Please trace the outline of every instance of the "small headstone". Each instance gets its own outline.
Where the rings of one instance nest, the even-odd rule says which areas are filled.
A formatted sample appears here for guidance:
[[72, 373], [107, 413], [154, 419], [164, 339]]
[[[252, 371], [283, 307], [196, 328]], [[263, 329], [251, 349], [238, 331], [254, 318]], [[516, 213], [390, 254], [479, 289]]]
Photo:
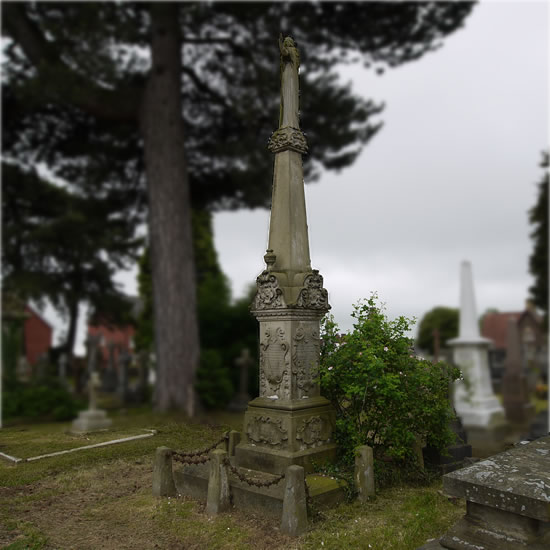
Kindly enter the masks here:
[[240, 369], [239, 386], [239, 392], [234, 397], [228, 406], [228, 409], [232, 411], [238, 412], [246, 410], [246, 409], [251, 398], [247, 391], [248, 385], [248, 369], [253, 365], [253, 361], [250, 352], [248, 348], [243, 348], [239, 357], [235, 361], [235, 365]]
[[534, 408], [529, 399], [527, 383], [527, 379], [524, 373], [521, 357], [520, 344], [520, 337], [517, 322], [511, 318], [508, 322], [508, 342], [506, 359], [505, 363], [506, 369], [502, 382], [502, 387], [503, 403], [505, 410], [507, 419], [512, 422], [519, 424], [525, 424], [529, 422], [534, 415]]
[[58, 360], [58, 376], [60, 381], [63, 386], [67, 387], [67, 370], [68, 358], [66, 353], [61, 353]]
[[107, 366], [103, 372], [103, 382], [102, 387], [103, 391], [110, 392], [116, 392], [119, 388], [117, 372], [115, 366], [115, 352], [116, 344], [110, 340], [107, 345], [108, 353]]
[[127, 403], [128, 395], [128, 380], [129, 368], [132, 358], [130, 354], [124, 349], [118, 354], [118, 394], [123, 404]]

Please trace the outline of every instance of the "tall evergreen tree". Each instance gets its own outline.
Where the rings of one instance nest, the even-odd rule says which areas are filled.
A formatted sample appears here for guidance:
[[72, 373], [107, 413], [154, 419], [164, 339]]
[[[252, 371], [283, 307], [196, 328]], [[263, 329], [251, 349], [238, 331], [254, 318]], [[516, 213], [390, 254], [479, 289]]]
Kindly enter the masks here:
[[67, 189], [51, 183], [34, 171], [24, 171], [18, 165], [3, 164], [2, 204], [3, 222], [2, 273], [4, 290], [15, 293], [24, 298], [40, 301], [45, 297], [69, 318], [68, 331], [64, 347], [69, 354], [73, 353], [80, 303], [87, 303], [106, 320], [119, 321], [128, 315], [129, 304], [114, 282], [113, 277], [118, 270], [128, 267], [135, 259], [141, 240], [134, 238], [134, 222], [120, 215], [122, 196], [112, 196], [92, 199], [71, 194]]
[[6, 50], [7, 59], [4, 113], [10, 113], [4, 138], [4, 151], [20, 163], [47, 162], [56, 174], [82, 186], [138, 188], [145, 178], [147, 198], [125, 207], [138, 211], [146, 200], [151, 248], [158, 372], [157, 405], [161, 410], [176, 406], [194, 414], [193, 378], [198, 362], [199, 343], [191, 233], [190, 200], [199, 208], [231, 208], [269, 204], [271, 158], [258, 143], [265, 142], [276, 126], [278, 111], [277, 38], [280, 31], [291, 33], [299, 43], [303, 58], [303, 121], [312, 154], [304, 169], [309, 180], [323, 168], [338, 169], [349, 165], [380, 126], [371, 120], [383, 107], [353, 96], [350, 88], [342, 85], [332, 69], [336, 62], [354, 58], [380, 69], [412, 61], [441, 45], [442, 38], [459, 28], [472, 9], [472, 3], [227, 3], [124, 3], [4, 3], [4, 29], [12, 41]]
[[548, 327], [548, 302], [549, 298], [548, 291], [548, 255], [549, 227], [548, 223], [549, 201], [548, 189], [549, 185], [549, 152], [543, 152], [543, 157], [540, 165], [544, 172], [542, 179], [538, 185], [538, 197], [536, 203], [529, 212], [529, 220], [534, 228], [531, 234], [533, 241], [533, 251], [529, 259], [529, 265], [530, 273], [534, 276], [535, 282], [529, 289], [531, 297], [535, 305], [545, 312], [545, 323]]

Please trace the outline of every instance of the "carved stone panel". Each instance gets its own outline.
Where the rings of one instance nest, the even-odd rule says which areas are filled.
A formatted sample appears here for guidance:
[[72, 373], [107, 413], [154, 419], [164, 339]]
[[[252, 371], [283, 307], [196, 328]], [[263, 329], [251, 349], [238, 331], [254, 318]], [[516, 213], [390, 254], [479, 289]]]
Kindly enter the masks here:
[[268, 416], [254, 416], [249, 419], [246, 431], [249, 441], [259, 445], [268, 445], [273, 448], [278, 447], [285, 447], [288, 440], [288, 434], [287, 430], [283, 425], [283, 419], [279, 418], [272, 418]]
[[290, 360], [290, 347], [285, 334], [285, 330], [280, 326], [275, 326], [267, 323], [260, 328], [264, 330], [260, 343], [260, 396], [276, 399], [290, 399], [290, 373], [291, 369]]
[[323, 288], [323, 277], [319, 274], [318, 270], [313, 270], [311, 274], [306, 276], [304, 280], [304, 288], [301, 290], [295, 305], [300, 308], [327, 310], [331, 309], [328, 303], [328, 294], [327, 290]]
[[332, 432], [331, 427], [327, 419], [318, 415], [302, 420], [297, 429], [296, 438], [300, 443], [300, 448], [305, 449], [322, 446], [330, 441], [331, 433]]
[[294, 385], [295, 397], [301, 398], [306, 397], [314, 397], [319, 395], [319, 372], [320, 340], [318, 327], [318, 323], [301, 323], [296, 330], [293, 339], [293, 363]]
[[258, 289], [251, 307], [252, 310], [259, 310], [283, 308], [286, 305], [284, 301], [283, 293], [279, 286], [277, 278], [265, 269], [257, 278], [257, 289]]
[[300, 129], [287, 126], [274, 131], [268, 142], [268, 149], [273, 153], [277, 153], [286, 150], [292, 150], [302, 154], [307, 153], [308, 148], [306, 139], [303, 133]]

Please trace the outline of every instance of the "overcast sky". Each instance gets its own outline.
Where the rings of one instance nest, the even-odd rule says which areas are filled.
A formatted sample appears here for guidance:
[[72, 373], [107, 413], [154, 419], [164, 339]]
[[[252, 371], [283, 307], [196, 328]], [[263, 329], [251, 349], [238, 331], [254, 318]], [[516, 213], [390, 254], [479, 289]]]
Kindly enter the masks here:
[[[459, 263], [464, 259], [471, 260], [479, 314], [489, 307], [517, 311], [523, 308], [532, 279], [528, 272], [528, 258], [532, 248], [527, 212], [536, 201], [536, 183], [543, 177], [539, 164], [542, 150], [548, 146], [549, 59], [548, 42], [548, 4], [543, 2], [480, 3], [466, 20], [465, 27], [444, 40], [443, 48], [416, 61], [379, 76], [359, 67], [346, 67], [341, 76], [363, 97], [385, 102], [386, 107], [380, 117], [385, 126], [351, 167], [339, 173], [326, 173], [317, 184], [305, 185], [312, 265], [323, 274], [334, 316], [343, 329], [351, 328], [351, 304], [375, 291], [387, 306], [390, 317], [403, 314], [419, 318], [435, 305], [458, 306]], [[269, 212], [257, 210], [218, 214], [215, 219], [215, 238], [222, 268], [231, 280], [237, 297], [263, 268], [263, 256], [267, 242]]]
[[[532, 248], [527, 213], [536, 201], [536, 185], [542, 177], [541, 152], [549, 144], [549, 5], [545, 2], [482, 2], [475, 7], [462, 29], [446, 38], [441, 49], [381, 76], [357, 66], [342, 69], [343, 81], [351, 81], [357, 94], [387, 104], [380, 118], [385, 126], [369, 144], [353, 166], [339, 173], [325, 173], [317, 183], [305, 186], [312, 264], [324, 277], [333, 313], [342, 330], [350, 328], [352, 304], [376, 291], [392, 317], [402, 314], [419, 318], [436, 305], [458, 306], [459, 263], [464, 259], [471, 260], [479, 315], [489, 307], [515, 311], [523, 309], [532, 279], [528, 272], [528, 258]], [[234, 296], [239, 298], [264, 267], [263, 258], [267, 244], [269, 212], [262, 210], [219, 213], [214, 218], [215, 242], [221, 265], [231, 282]], [[135, 273], [119, 276], [129, 293], [136, 293]], [[83, 337], [83, 322], [79, 342]]]

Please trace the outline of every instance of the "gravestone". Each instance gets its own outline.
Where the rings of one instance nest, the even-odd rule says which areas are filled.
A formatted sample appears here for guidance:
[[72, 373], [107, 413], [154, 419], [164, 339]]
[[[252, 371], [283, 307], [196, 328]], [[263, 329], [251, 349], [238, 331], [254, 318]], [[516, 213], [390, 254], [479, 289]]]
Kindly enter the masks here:
[[520, 348], [520, 336], [518, 328], [518, 323], [512, 317], [508, 321], [508, 336], [507, 353], [505, 363], [505, 373], [503, 377], [502, 384], [503, 405], [505, 409], [506, 417], [509, 421], [518, 424], [526, 424], [534, 417], [534, 408], [529, 399], [527, 383], [527, 378], [524, 373]]
[[108, 353], [107, 360], [107, 364], [106, 368], [102, 372], [102, 387], [103, 391], [108, 392], [113, 392], [118, 391], [119, 387], [117, 371], [115, 365], [116, 342], [109, 341], [107, 345]]
[[97, 409], [97, 390], [101, 383], [99, 375], [96, 371], [96, 366], [99, 338], [93, 336], [88, 338], [88, 350], [89, 354], [88, 367], [90, 374], [88, 380], [88, 384], [89, 404], [88, 409], [80, 412], [78, 417], [72, 422], [71, 432], [76, 433], [84, 433], [108, 428], [113, 423], [106, 415], [104, 410]]
[[235, 360], [235, 364], [239, 369], [239, 390], [227, 407], [231, 411], [242, 411], [246, 410], [248, 402], [250, 401], [250, 396], [247, 391], [248, 387], [248, 368], [253, 365], [252, 357], [251, 357], [249, 348], [243, 348], [239, 357]]
[[323, 287], [323, 278], [318, 271], [311, 268], [302, 165], [302, 155], [307, 152], [307, 141], [299, 126], [299, 53], [292, 38], [280, 39], [281, 85], [281, 98], [279, 127], [271, 136], [268, 147], [275, 157], [268, 248], [264, 258], [267, 268], [257, 277], [257, 291], [250, 310], [258, 321], [260, 334], [259, 397], [249, 403], [245, 416], [242, 441], [236, 448], [236, 459], [239, 466], [279, 474], [284, 473], [289, 466], [295, 464], [311, 470], [313, 462], [320, 463], [334, 457], [336, 447], [332, 439], [335, 416], [330, 402], [320, 395], [319, 382], [320, 332], [320, 320], [329, 309], [328, 294]]
[[67, 373], [68, 358], [66, 353], [61, 353], [58, 359], [58, 377], [61, 383], [64, 387], [68, 388]]
[[128, 390], [129, 392], [128, 383], [129, 369], [132, 359], [131, 355], [123, 348], [118, 355], [118, 394], [121, 401], [124, 405], [128, 399]]
[[143, 350], [138, 353], [139, 375], [137, 391], [138, 400], [141, 402], [145, 402], [147, 399], [149, 392], [148, 393], [149, 380], [149, 351]]
[[461, 369], [464, 379], [455, 382], [454, 405], [457, 413], [461, 418], [469, 440], [474, 448], [478, 444], [486, 445], [501, 442], [506, 432], [506, 427], [503, 409], [493, 392], [489, 371], [488, 356], [488, 349], [491, 341], [480, 336], [476, 307], [471, 266], [470, 262], [464, 261], [461, 266], [459, 334], [458, 338], [447, 341], [453, 348], [454, 363]]

